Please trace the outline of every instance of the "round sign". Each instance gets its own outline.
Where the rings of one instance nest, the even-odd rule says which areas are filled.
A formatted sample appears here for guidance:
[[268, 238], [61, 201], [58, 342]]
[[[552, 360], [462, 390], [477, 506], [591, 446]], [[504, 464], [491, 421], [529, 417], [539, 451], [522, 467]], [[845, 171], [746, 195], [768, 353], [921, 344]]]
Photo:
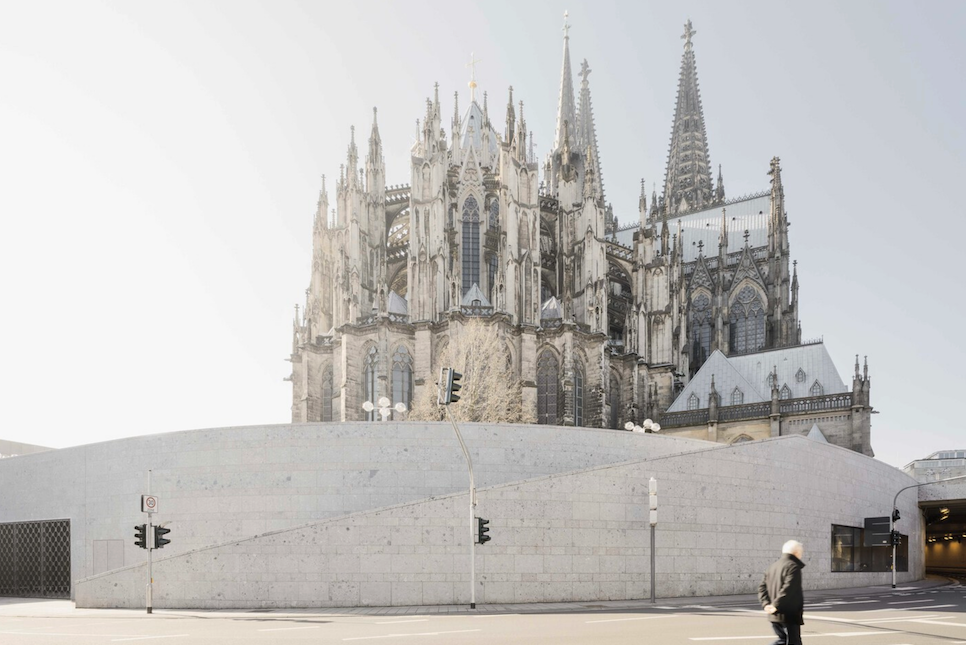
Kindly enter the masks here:
[[157, 498], [152, 496], [147, 496], [145, 499], [145, 507], [150, 510], [154, 510], [157, 505]]

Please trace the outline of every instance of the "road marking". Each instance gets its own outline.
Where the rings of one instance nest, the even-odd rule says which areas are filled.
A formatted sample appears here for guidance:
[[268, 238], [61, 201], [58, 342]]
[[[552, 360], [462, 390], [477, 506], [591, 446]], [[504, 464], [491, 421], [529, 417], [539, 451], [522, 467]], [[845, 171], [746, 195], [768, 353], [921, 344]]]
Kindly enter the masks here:
[[284, 631], [296, 630], [315, 629], [320, 628], [320, 625], [314, 625], [310, 626], [285, 627], [281, 628], [272, 628], [258, 629], [257, 631], [263, 632]]
[[933, 599], [923, 599], [921, 600], [895, 601], [886, 604], [892, 605], [905, 604], [920, 603], [933, 602]]
[[146, 636], [133, 637], [112, 639], [112, 642], [132, 641], [137, 640], [159, 639], [164, 638], [186, 637], [189, 634], [178, 634], [176, 635]]
[[[873, 632], [847, 632], [833, 633], [811, 634], [803, 634], [801, 638], [822, 637], [847, 637], [858, 636], [881, 635], [888, 635], [893, 636], [894, 634], [884, 631], [877, 631]], [[774, 639], [774, 635], [768, 636], [738, 636], [716, 637], [692, 637], [688, 640], [697, 641], [716, 641], [747, 640], [756, 639], [765, 640]]]
[[341, 639], [344, 641], [367, 640], [372, 639], [395, 638], [417, 636], [434, 636], [446, 634], [450, 634], [476, 632], [483, 631], [479, 629], [471, 629], [467, 630], [444, 631], [438, 632], [417, 633], [405, 634], [391, 634], [375, 636], [351, 637]]
[[428, 622], [429, 619], [409, 619], [411, 620], [388, 621], [374, 623], [378, 625], [396, 624], [407, 623], [424, 622]]
[[662, 615], [639, 617], [597, 620], [585, 621], [585, 624], [602, 623], [618, 622], [633, 621], [646, 620], [658, 618], [665, 618], [680, 615], [678, 614], [666, 614]]
[[966, 627], [966, 624], [962, 623], [947, 622], [927, 619], [911, 619], [907, 622], [914, 622], [934, 625], [949, 626]]
[[125, 635], [95, 634], [85, 633], [81, 634], [75, 633], [63, 633], [41, 632], [28, 632], [6, 631], [0, 631], [0, 634], [11, 635], [40, 636], [67, 636], [88, 637], [95, 636], [100, 637], [123, 636]]

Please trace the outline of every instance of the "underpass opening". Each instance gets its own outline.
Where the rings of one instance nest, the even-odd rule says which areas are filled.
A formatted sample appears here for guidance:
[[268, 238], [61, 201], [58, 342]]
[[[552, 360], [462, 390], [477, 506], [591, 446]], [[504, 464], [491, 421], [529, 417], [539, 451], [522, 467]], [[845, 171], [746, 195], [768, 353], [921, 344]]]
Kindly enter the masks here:
[[966, 574], [966, 499], [920, 502], [920, 508], [923, 515], [925, 530], [925, 540], [924, 551], [926, 573], [957, 575]]

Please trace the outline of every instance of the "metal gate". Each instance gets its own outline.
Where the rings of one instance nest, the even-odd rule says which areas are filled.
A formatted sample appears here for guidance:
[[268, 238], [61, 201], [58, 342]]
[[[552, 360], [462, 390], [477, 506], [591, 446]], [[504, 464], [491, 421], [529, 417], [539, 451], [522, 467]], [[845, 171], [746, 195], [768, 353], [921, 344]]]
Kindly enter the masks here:
[[70, 520], [51, 520], [30, 522], [0, 523], [0, 596], [58, 598], [69, 598], [71, 589]]

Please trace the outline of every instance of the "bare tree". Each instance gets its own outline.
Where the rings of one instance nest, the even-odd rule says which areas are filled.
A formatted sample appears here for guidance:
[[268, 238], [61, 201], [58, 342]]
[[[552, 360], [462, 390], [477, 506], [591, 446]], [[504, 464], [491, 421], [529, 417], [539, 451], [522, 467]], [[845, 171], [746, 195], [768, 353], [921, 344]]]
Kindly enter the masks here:
[[415, 399], [409, 416], [411, 420], [445, 420], [444, 410], [437, 403], [437, 389], [435, 384], [441, 367], [451, 367], [463, 375], [458, 403], [450, 405], [450, 412], [457, 421], [509, 423], [528, 423], [534, 420], [531, 414], [524, 411], [522, 404], [522, 382], [514, 372], [508, 347], [498, 331], [497, 326], [478, 319], [471, 319], [461, 324], [451, 323], [449, 342], [441, 353], [431, 375]]

